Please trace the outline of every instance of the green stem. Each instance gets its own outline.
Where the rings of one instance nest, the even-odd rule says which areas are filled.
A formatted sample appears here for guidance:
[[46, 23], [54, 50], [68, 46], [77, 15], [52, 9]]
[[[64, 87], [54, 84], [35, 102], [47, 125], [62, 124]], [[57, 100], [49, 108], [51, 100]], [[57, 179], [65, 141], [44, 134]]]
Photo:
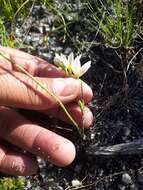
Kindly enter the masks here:
[[82, 119], [82, 137], [84, 137], [84, 113], [85, 103], [83, 97], [83, 85], [82, 80], [79, 79], [79, 77], [77, 78], [81, 84], [81, 98], [78, 103], [79, 103], [80, 111], [81, 109]]
[[4, 55], [0, 52], [0, 55], [12, 64], [16, 66], [16, 67], [30, 78], [38, 85], [42, 88], [41, 89], [45, 90], [47, 93], [48, 94], [56, 100], [59, 104], [67, 116], [73, 124], [77, 129], [80, 134], [80, 132], [79, 127], [77, 123], [72, 117], [64, 105], [61, 101], [55, 94], [51, 92], [45, 87], [44, 86], [39, 80], [34, 77], [20, 65], [15, 63], [15, 62], [11, 60]]
[[84, 136], [84, 109], [85, 105], [83, 97], [83, 85], [82, 80], [80, 80], [81, 82], [81, 97], [82, 105], [81, 109], [82, 117], [82, 132]]

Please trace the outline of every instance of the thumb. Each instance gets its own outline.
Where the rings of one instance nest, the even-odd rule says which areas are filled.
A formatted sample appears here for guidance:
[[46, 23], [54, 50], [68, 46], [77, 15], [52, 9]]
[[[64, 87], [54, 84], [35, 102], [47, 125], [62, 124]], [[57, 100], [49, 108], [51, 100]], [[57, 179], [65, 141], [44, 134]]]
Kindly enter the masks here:
[[[57, 106], [58, 102], [49, 94], [43, 89], [37, 85], [34, 81], [24, 74], [15, 72], [16, 73], [9, 73], [4, 75], [0, 75], [0, 105], [7, 106], [17, 107], [22, 108], [39, 110], [53, 108]], [[44, 85], [48, 90], [50, 92], [57, 96], [64, 104], [70, 102], [75, 101], [81, 98], [81, 85], [80, 81], [77, 80], [72, 78], [40, 78], [36, 77], [36, 79]], [[92, 92], [90, 88], [87, 84], [83, 83], [83, 96], [85, 100], [87, 102], [91, 100], [92, 96]]]

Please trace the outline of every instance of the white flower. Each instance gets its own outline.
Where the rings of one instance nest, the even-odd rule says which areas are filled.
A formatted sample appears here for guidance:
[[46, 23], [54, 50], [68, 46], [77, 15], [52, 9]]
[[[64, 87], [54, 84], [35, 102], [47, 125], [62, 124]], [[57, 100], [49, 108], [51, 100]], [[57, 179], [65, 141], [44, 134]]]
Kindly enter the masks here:
[[72, 51], [69, 56], [65, 56], [65, 55], [61, 53], [60, 55], [56, 53], [55, 55], [54, 62], [57, 66], [61, 67], [64, 71], [66, 71], [69, 76], [77, 78], [81, 77], [81, 76], [87, 72], [87, 71], [91, 66], [91, 61], [86, 62], [85, 64], [81, 66], [81, 61], [80, 63], [81, 55], [78, 56], [74, 58], [74, 55]]
[[68, 64], [67, 60], [68, 61], [65, 55], [61, 53], [61, 55], [60, 55], [56, 53], [55, 55], [54, 62], [57, 66], [64, 67], [62, 66], [67, 66], [67, 62]]

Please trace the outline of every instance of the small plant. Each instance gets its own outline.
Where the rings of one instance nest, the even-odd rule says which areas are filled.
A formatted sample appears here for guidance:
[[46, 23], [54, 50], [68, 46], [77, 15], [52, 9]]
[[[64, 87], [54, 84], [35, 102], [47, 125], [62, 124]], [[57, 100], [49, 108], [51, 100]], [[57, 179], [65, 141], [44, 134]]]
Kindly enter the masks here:
[[[10, 21], [12, 21], [15, 16], [16, 12], [18, 11], [19, 13], [21, 16], [26, 16], [28, 12], [28, 10], [26, 6], [25, 5], [30, 1], [28, 0], [1, 0], [0, 8], [1, 10], [0, 16], [1, 14], [5, 16], [5, 20], [6, 19]], [[19, 12], [18, 10], [20, 10]]]
[[84, 113], [85, 103], [83, 97], [83, 88], [82, 81], [80, 79], [81, 76], [86, 73], [91, 66], [91, 61], [86, 62], [85, 64], [81, 66], [81, 64], [80, 60], [82, 55], [78, 55], [78, 56], [74, 58], [74, 55], [72, 51], [69, 56], [67, 56], [61, 53], [60, 55], [56, 53], [54, 60], [54, 63], [60, 68], [64, 71], [66, 72], [67, 76], [75, 78], [79, 80], [80, 80], [81, 84], [81, 101], [80, 99], [78, 103], [79, 105], [81, 110], [82, 116], [82, 126], [83, 134], [81, 135], [84, 135]]
[[143, 18], [142, 20], [143, 15], [139, 1], [134, 0], [130, 1], [130, 4], [128, 1], [118, 0], [113, 0], [115, 1], [109, 0], [108, 1], [96, 0], [92, 1], [88, 0], [87, 3], [88, 8], [90, 12], [90, 14], [88, 20], [89, 25], [91, 26], [90, 29], [95, 32], [96, 36], [98, 34], [103, 38], [104, 42], [108, 47], [117, 48], [122, 48], [122, 47], [126, 49], [132, 46], [135, 39], [142, 30], [143, 28], [142, 23], [143, 25]]
[[7, 36], [6, 31], [3, 20], [2, 19], [1, 17], [0, 19], [0, 44], [4, 46], [8, 46], [8, 40]]
[[12, 34], [8, 34], [8, 32], [6, 30], [3, 19], [1, 17], [0, 20], [0, 44], [4, 46], [8, 46], [13, 48], [15, 46], [14, 41]]
[[0, 181], [0, 190], [24, 190], [25, 180], [24, 178], [20, 177], [18, 178], [1, 178]]

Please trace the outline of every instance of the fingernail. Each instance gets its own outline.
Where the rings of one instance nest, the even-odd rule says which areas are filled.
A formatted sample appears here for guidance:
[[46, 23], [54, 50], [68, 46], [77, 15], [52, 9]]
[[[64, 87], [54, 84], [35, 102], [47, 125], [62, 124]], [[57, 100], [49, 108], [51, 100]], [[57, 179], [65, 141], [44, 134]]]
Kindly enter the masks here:
[[83, 90], [92, 96], [93, 94], [91, 87], [84, 82], [83, 83]]
[[72, 142], [71, 142], [68, 140], [67, 140], [61, 145], [60, 149], [61, 148], [62, 155], [66, 155], [66, 157], [62, 160], [61, 165], [62, 166], [66, 166], [72, 163], [75, 158], [76, 152], [75, 147]]
[[55, 155], [53, 155], [53, 158], [52, 156], [50, 161], [54, 164], [61, 167], [64, 166], [66, 166], [72, 163], [75, 158], [76, 152], [75, 147], [72, 142], [68, 141], [70, 140], [66, 140], [62, 142], [58, 147], [58, 149], [56, 148], [55, 152], [54, 150]]

